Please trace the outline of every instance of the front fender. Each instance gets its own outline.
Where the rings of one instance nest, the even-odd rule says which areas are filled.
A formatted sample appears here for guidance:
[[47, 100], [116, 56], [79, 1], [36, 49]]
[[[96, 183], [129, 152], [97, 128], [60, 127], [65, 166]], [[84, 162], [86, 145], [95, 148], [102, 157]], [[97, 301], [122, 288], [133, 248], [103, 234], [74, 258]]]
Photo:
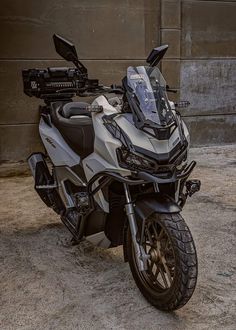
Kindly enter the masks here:
[[165, 213], [169, 214], [174, 213], [178, 213], [182, 210], [180, 206], [176, 203], [174, 199], [169, 196], [165, 194], [155, 193], [148, 193], [146, 194], [140, 195], [136, 200], [134, 210], [135, 208], [135, 212], [140, 219], [144, 220], [146, 219], [154, 213]]

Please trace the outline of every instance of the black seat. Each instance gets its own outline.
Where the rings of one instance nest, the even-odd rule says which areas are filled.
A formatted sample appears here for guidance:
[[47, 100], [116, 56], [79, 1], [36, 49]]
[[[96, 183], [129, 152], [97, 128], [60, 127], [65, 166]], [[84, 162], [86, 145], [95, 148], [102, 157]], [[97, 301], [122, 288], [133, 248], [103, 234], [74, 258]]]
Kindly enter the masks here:
[[54, 125], [60, 132], [64, 139], [71, 148], [75, 152], [83, 159], [93, 152], [94, 148], [94, 131], [92, 121], [91, 114], [86, 108], [90, 104], [83, 102], [70, 102], [68, 103], [56, 102], [51, 104], [51, 114], [52, 122]]

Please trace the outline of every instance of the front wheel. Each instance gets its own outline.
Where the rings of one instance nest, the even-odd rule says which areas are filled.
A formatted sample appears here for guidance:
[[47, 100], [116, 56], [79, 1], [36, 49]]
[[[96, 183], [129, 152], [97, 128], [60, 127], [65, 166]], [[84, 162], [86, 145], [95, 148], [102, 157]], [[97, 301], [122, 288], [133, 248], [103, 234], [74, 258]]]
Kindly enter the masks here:
[[194, 242], [190, 231], [184, 220], [179, 213], [173, 214], [155, 214], [146, 220], [143, 246], [145, 251], [149, 255], [147, 271], [140, 271], [138, 267], [132, 241], [130, 230], [128, 230], [126, 239], [127, 255], [132, 274], [137, 285], [141, 292], [148, 301], [157, 308], [161, 310], [170, 311], [175, 310], [185, 305], [191, 297], [195, 288], [197, 280], [197, 257]]

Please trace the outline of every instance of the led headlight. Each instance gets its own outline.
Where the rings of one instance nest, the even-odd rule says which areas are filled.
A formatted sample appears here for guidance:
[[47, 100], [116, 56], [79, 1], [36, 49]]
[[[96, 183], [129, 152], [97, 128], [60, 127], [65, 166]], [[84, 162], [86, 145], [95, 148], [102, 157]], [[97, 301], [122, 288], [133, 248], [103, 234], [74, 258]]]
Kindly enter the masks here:
[[117, 148], [117, 153], [120, 166], [123, 167], [128, 168], [132, 170], [147, 170], [154, 171], [156, 167], [156, 163], [153, 161], [135, 153], [129, 151], [128, 149], [124, 148], [119, 148], [118, 150]]

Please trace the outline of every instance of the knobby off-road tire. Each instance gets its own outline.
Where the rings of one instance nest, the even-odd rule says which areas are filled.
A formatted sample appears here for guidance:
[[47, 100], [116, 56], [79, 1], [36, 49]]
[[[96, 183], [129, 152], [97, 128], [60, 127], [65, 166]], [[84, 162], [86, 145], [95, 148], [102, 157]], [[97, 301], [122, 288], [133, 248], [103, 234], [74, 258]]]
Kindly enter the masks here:
[[181, 215], [177, 214], [156, 214], [146, 220], [145, 237], [143, 244], [145, 250], [151, 257], [148, 261], [148, 270], [140, 272], [138, 268], [132, 241], [130, 230], [127, 231], [126, 241], [127, 255], [132, 274], [137, 285], [144, 297], [153, 305], [160, 310], [171, 311], [178, 309], [185, 305], [191, 297], [195, 288], [197, 280], [197, 257], [194, 242], [190, 231]]

